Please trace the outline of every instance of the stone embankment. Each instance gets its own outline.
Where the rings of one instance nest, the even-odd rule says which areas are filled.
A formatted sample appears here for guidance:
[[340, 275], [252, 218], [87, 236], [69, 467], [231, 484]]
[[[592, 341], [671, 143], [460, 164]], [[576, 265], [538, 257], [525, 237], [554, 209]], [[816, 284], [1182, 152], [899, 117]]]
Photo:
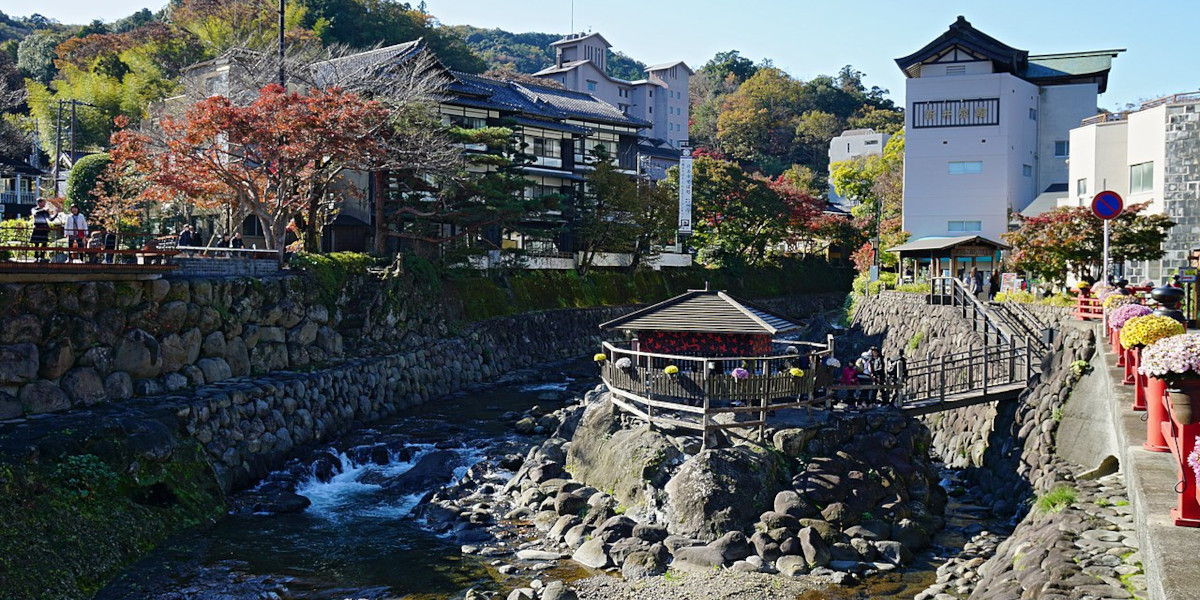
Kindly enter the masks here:
[[[502, 572], [537, 571], [568, 558], [590, 569], [616, 571], [629, 581], [675, 572], [708, 573], [724, 568], [743, 573], [768, 573], [789, 577], [812, 575], [814, 582], [850, 583], [863, 574], [892, 570], [910, 561], [941, 527], [945, 496], [927, 459], [928, 430], [890, 408], [834, 415], [823, 414], [808, 422], [769, 430], [769, 444], [739, 443], [702, 450], [699, 437], [655, 431], [616, 410], [601, 387], [585, 395], [584, 404], [538, 419], [538, 423], [555, 434], [530, 451], [504, 486], [469, 478], [436, 494], [419, 512], [432, 528], [456, 535], [468, 554], [509, 558]], [[493, 468], [516, 467], [512, 460]]]
[[[932, 451], [949, 467], [960, 469], [970, 486], [972, 499], [998, 515], [1012, 515], [1016, 526], [1007, 538], [993, 531], [980, 532], [965, 546], [960, 554], [940, 567], [936, 584], [917, 597], [923, 600], [1027, 598], [1128, 598], [1144, 594], [1145, 584], [1122, 477], [1114, 473], [1097, 480], [1088, 478], [1106, 474], [1087, 471], [1096, 465], [1073, 465], [1059, 456], [1057, 432], [1079, 378], [1087, 376], [1096, 346], [1094, 327], [1070, 320], [1064, 309], [1032, 305], [1028, 308], [1058, 332], [1051, 351], [1041, 362], [1041, 373], [1017, 401], [968, 407], [924, 417], [932, 433]], [[920, 296], [893, 293], [863, 302], [856, 321], [865, 332], [884, 336], [884, 348], [897, 348], [907, 339], [909, 348], [920, 348], [932, 332], [935, 338], [959, 338], [973, 345], [978, 341], [965, 321], [942, 307], [924, 307]], [[929, 316], [914, 317], [909, 311], [939, 315], [932, 324]]]

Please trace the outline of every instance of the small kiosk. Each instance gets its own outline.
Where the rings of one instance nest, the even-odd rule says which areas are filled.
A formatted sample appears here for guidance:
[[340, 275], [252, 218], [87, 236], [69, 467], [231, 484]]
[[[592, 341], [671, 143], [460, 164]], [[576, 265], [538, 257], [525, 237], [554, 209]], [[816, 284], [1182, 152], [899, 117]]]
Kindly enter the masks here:
[[960, 277], [961, 273], [968, 272], [973, 268], [986, 272], [998, 270], [1002, 252], [1011, 248], [1009, 245], [981, 236], [962, 236], [960, 237], [927, 237], [905, 243], [886, 250], [900, 255], [900, 273], [912, 273], [902, 280], [911, 281], [941, 277]]

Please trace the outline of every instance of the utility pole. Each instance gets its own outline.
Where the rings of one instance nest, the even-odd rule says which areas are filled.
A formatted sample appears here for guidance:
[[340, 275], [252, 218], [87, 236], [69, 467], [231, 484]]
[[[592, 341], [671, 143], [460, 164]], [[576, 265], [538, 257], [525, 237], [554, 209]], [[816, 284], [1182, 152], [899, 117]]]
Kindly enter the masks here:
[[53, 172], [52, 187], [55, 197], [58, 197], [58, 187], [59, 165], [61, 153], [61, 144], [62, 140], [61, 123], [63, 115], [63, 99], [58, 100], [58, 112], [56, 125], [55, 153], [52, 160], [53, 166], [52, 174]]
[[72, 167], [76, 158], [76, 139], [77, 124], [76, 109], [77, 103], [72, 100], [71, 107], [70, 152]]
[[285, 42], [284, 38], [285, 18], [285, 0], [279, 0], [278, 17], [278, 57], [279, 59], [278, 72], [279, 85], [286, 90], [285, 59]]

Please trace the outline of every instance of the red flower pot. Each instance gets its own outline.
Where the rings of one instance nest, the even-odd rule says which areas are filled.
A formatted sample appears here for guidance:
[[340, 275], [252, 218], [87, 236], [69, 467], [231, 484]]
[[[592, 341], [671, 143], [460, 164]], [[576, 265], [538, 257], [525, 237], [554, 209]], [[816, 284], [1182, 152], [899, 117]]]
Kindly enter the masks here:
[[1156, 452], [1168, 452], [1169, 448], [1163, 434], [1163, 423], [1167, 421], [1169, 413], [1168, 412], [1165, 381], [1152, 377], [1147, 378], [1145, 401], [1147, 405], [1147, 439], [1143, 446], [1145, 450]]
[[1179, 479], [1184, 482], [1184, 488], [1178, 496], [1177, 505], [1170, 513], [1176, 526], [1200, 527], [1200, 494], [1195, 473], [1187, 461], [1187, 457], [1193, 452], [1197, 435], [1200, 434], [1200, 424], [1196, 423], [1195, 407], [1200, 406], [1200, 380], [1187, 380], [1174, 383], [1168, 395], [1169, 421], [1163, 424], [1163, 431], [1171, 436], [1167, 442], [1175, 456], [1174, 461], [1177, 466]]
[[1132, 408], [1135, 411], [1145, 411], [1147, 407], [1146, 398], [1146, 387], [1147, 377], [1141, 374], [1137, 371], [1137, 367], [1140, 366], [1141, 352], [1141, 348], [1139, 347], [1134, 349], [1133, 356], [1135, 364], [1134, 371], [1134, 402]]
[[1123, 349], [1124, 355], [1124, 376], [1122, 382], [1125, 385], [1133, 385], [1135, 381], [1136, 366], [1137, 368], [1135, 349], [1129, 348]]

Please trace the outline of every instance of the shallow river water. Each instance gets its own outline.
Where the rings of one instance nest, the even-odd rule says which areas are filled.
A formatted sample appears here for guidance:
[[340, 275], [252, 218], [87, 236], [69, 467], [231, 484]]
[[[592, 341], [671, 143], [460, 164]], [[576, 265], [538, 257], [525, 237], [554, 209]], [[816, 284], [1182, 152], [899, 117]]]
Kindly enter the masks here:
[[[410, 513], [428, 490], [394, 485], [424, 454], [449, 449], [456, 477], [482, 458], [520, 452], [529, 439], [514, 435], [504, 413], [526, 410], [538, 403], [550, 411], [562, 405], [545, 395], [577, 393], [596, 385], [594, 364], [578, 362], [542, 368], [537, 381], [495, 386], [436, 400], [401, 413], [368, 429], [356, 431], [273, 474], [256, 489], [230, 498], [235, 510], [220, 522], [179, 535], [124, 572], [96, 596], [97, 600], [258, 600], [278, 598], [305, 600], [454, 598], [473, 586], [497, 590], [511, 589], [523, 581], [499, 574], [485, 559], [461, 556], [458, 542], [429, 533]], [[806, 594], [805, 600], [868, 598], [910, 598], [932, 583], [939, 556], [951, 553], [964, 542], [963, 532], [982, 528], [976, 514], [951, 503], [947, 530], [934, 541], [938, 546], [905, 570], [872, 577], [859, 586]], [[313, 503], [306, 511], [289, 514], [253, 513], [253, 497], [271, 488], [293, 488]], [[538, 577], [572, 580], [593, 575], [569, 560]], [[314, 462], [337, 463], [332, 477], [317, 478]]]

